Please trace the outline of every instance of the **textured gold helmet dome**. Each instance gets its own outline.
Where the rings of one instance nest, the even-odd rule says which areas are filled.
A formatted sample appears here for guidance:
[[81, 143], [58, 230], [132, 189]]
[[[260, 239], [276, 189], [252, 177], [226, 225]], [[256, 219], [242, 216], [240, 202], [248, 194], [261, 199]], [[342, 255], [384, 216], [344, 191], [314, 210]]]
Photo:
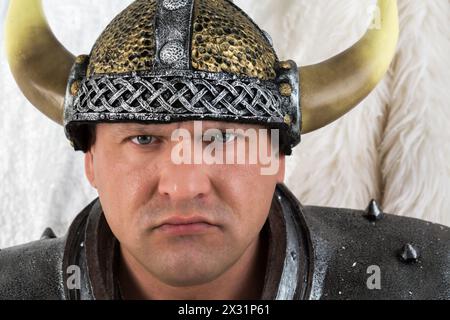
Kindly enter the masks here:
[[[197, 0], [194, 7], [192, 20], [191, 61], [193, 69], [211, 72], [225, 72], [242, 76], [255, 77], [265, 80], [276, 78], [275, 69], [277, 58], [271, 45], [258, 28], [242, 11], [225, 0]], [[94, 46], [90, 56], [89, 75], [111, 73], [124, 73], [136, 71], [151, 71], [154, 66], [156, 57], [155, 28], [156, 1], [146, 0], [137, 0], [115, 18], [101, 35]]]
[[[8, 59], [16, 81], [31, 103], [53, 120], [66, 125], [74, 121], [136, 120], [175, 121], [199, 118], [223, 119], [233, 121], [275, 124], [280, 121], [290, 128], [292, 136], [310, 132], [329, 124], [353, 108], [369, 94], [385, 74], [395, 53], [398, 36], [398, 16], [396, 0], [378, 0], [382, 28], [368, 30], [361, 40], [347, 50], [328, 60], [315, 65], [297, 68], [293, 61], [280, 62], [267, 35], [243, 12], [229, 0], [137, 0], [115, 18], [100, 36], [89, 55], [75, 59], [54, 37], [45, 19], [40, 0], [15, 0], [10, 2], [6, 23], [6, 43]], [[152, 119], [149, 114], [159, 115]]]

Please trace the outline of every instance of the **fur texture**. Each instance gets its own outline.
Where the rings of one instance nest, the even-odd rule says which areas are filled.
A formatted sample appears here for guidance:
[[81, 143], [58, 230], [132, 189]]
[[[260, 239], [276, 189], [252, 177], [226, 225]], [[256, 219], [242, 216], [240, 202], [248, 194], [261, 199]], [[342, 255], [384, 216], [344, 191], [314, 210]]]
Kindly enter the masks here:
[[[450, 123], [450, 62], [448, 53], [450, 49], [450, 6], [448, 0], [398, 0], [401, 32], [397, 55], [390, 71], [372, 94], [356, 108], [341, 119], [325, 128], [304, 136], [301, 144], [288, 159], [287, 183], [304, 204], [322, 205], [363, 209], [372, 198], [379, 200], [387, 212], [410, 216], [450, 225], [450, 215], [447, 211], [450, 206], [450, 132], [447, 128]], [[83, 154], [73, 152], [64, 136], [63, 129], [50, 121], [33, 108], [20, 93], [10, 73], [2, 47], [0, 55], [0, 85], [3, 94], [0, 103], [0, 223], [1, 227], [0, 248], [37, 239], [48, 225], [59, 235], [63, 234], [71, 220], [97, 194], [89, 185], [84, 175]], [[370, 22], [368, 10], [373, 0], [348, 0], [241, 0], [235, 2], [250, 14], [258, 24], [272, 35], [276, 49], [282, 59], [295, 59], [299, 65], [315, 63], [332, 56], [347, 48], [361, 37]], [[95, 40], [111, 19], [132, 1], [114, 0], [62, 2], [57, 0], [44, 0], [44, 7], [53, 30], [65, 46], [75, 54], [88, 53]], [[7, 1], [2, 1], [0, 14], [3, 20]]]

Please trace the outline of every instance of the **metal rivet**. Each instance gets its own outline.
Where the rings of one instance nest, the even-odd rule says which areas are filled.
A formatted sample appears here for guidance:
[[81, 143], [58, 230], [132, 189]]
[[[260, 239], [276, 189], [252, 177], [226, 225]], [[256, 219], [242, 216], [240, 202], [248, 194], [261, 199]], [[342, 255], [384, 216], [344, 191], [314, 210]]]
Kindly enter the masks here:
[[87, 55], [80, 55], [76, 57], [75, 62], [77, 64], [84, 64], [87, 60], [89, 56]]
[[369, 204], [365, 211], [366, 211], [366, 215], [365, 216], [371, 221], [377, 221], [381, 220], [384, 216], [384, 214], [381, 208], [378, 204], [374, 199], [372, 199]]
[[292, 67], [292, 63], [289, 61], [281, 61], [279, 64], [280, 68], [286, 70], [290, 70]]
[[42, 240], [48, 239], [52, 239], [56, 238], [56, 236], [52, 229], [48, 227], [49, 228], [46, 228], [40, 238]]
[[161, 61], [165, 64], [171, 65], [176, 63], [181, 60], [184, 56], [184, 48], [182, 43], [178, 41], [170, 41], [164, 45], [159, 54]]
[[291, 256], [293, 260], [296, 260], [297, 259], [297, 255], [295, 251], [291, 251]]
[[279, 88], [281, 95], [288, 97], [292, 95], [292, 88], [290, 84], [286, 83], [282, 83]]
[[188, 0], [164, 0], [163, 3], [163, 7], [167, 10], [176, 10], [186, 6], [188, 2]]
[[103, 119], [101, 120], [105, 119], [105, 115], [104, 114], [100, 114], [100, 119]]
[[77, 80], [73, 81], [70, 87], [70, 92], [72, 96], [75, 96], [78, 92], [80, 88], [80, 82]]
[[406, 263], [410, 263], [417, 262], [419, 258], [420, 255], [418, 249], [409, 243], [403, 246], [399, 254], [400, 257], [402, 261]]
[[285, 124], [290, 125], [292, 121], [292, 120], [290, 115], [285, 115], [284, 118], [284, 123], [287, 123]]

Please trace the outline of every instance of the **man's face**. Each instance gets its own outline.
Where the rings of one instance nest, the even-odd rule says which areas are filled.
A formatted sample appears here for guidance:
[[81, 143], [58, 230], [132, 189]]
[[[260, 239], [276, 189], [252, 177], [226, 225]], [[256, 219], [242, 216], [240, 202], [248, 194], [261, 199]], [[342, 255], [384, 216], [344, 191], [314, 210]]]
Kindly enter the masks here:
[[[108, 224], [121, 245], [121, 250], [131, 257], [143, 268], [161, 281], [172, 286], [192, 286], [212, 281], [224, 273], [238, 261], [255, 243], [268, 215], [276, 185], [284, 180], [284, 156], [280, 154], [278, 170], [272, 175], [261, 174], [262, 162], [250, 163], [248, 155], [250, 148], [248, 139], [239, 140], [246, 144], [246, 164], [227, 161], [222, 164], [178, 164], [174, 160], [174, 149], [181, 143], [170, 138], [176, 129], [183, 129], [192, 135], [192, 156], [195, 152], [193, 144], [200, 139], [194, 131], [194, 121], [180, 123], [160, 124], [117, 123], [97, 125], [95, 143], [85, 157], [86, 173], [90, 182], [97, 190]], [[228, 129], [255, 129], [258, 133], [261, 126], [205, 121], [201, 123], [203, 134], [207, 129], [216, 128], [224, 132]], [[226, 154], [237, 150], [232, 148], [241, 137], [230, 134], [213, 143], [224, 145], [223, 151], [214, 153], [225, 158]], [[271, 141], [269, 134], [267, 138], [258, 136], [258, 143], [266, 143], [270, 151]], [[212, 142], [199, 142], [204, 148]]]

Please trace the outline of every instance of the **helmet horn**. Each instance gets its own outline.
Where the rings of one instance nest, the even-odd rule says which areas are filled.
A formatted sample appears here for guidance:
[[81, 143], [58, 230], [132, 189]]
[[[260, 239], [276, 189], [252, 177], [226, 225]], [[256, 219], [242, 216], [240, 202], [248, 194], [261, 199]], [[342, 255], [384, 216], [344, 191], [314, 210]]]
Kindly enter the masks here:
[[299, 69], [302, 116], [303, 116], [302, 133], [307, 133], [323, 127], [337, 119], [349, 111], [359, 103], [375, 88], [386, 72], [395, 54], [399, 31], [398, 20], [398, 13], [396, 0], [379, 0], [377, 6], [377, 12], [381, 26], [370, 27], [363, 38], [347, 50], [328, 60], [315, 65], [306, 66]]
[[14, 0], [10, 2], [6, 20], [5, 33], [7, 58], [13, 75], [20, 88], [29, 101], [42, 112], [57, 123], [62, 124], [63, 118], [63, 104], [68, 76], [75, 59], [73, 55], [63, 47], [53, 34], [46, 20], [43, 10], [41, 0]]

